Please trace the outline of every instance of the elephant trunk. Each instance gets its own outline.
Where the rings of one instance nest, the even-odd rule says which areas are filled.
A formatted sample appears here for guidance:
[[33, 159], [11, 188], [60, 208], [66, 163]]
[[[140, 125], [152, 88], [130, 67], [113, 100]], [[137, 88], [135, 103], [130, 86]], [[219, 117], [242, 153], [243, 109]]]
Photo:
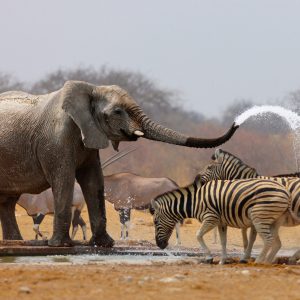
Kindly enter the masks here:
[[136, 123], [140, 124], [142, 132], [145, 133], [143, 137], [149, 139], [168, 143], [178, 145], [197, 148], [209, 148], [216, 147], [224, 143], [230, 139], [235, 132], [239, 126], [234, 123], [228, 131], [224, 135], [217, 138], [209, 139], [205, 139], [194, 137], [190, 137], [165, 127], [154, 122], [146, 116], [143, 112], [139, 107], [135, 107], [132, 111], [132, 113], [135, 117]]

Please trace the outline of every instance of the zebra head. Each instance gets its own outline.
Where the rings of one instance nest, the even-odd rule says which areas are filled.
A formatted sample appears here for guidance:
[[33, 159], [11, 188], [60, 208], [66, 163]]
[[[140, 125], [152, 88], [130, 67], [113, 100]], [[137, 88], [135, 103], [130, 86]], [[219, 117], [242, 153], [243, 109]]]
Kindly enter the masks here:
[[208, 182], [212, 180], [220, 179], [222, 174], [221, 173], [222, 169], [222, 165], [219, 163], [215, 162], [211, 162], [211, 163], [207, 165], [199, 172], [198, 176], [200, 176], [203, 184]]
[[216, 149], [214, 154], [213, 154], [211, 158], [213, 160], [208, 164], [200, 171], [198, 175], [201, 176], [201, 180], [203, 184], [208, 182], [212, 180], [215, 180], [222, 179], [224, 170], [223, 163], [227, 154], [224, 151], [220, 149]]
[[164, 249], [168, 246], [168, 242], [175, 226], [176, 222], [171, 216], [170, 211], [171, 208], [166, 205], [168, 203], [164, 203], [164, 199], [159, 196], [158, 197], [151, 201], [151, 206], [153, 214], [154, 219], [155, 233], [155, 237], [156, 243], [159, 248]]
[[230, 153], [226, 151], [217, 148], [215, 152], [212, 156], [212, 162], [205, 167], [200, 173], [203, 182], [207, 182], [211, 180], [217, 180], [219, 179], [224, 180], [228, 179], [229, 180], [233, 179], [246, 178], [253, 178], [258, 176], [258, 175], [255, 169], [245, 164], [241, 159]]

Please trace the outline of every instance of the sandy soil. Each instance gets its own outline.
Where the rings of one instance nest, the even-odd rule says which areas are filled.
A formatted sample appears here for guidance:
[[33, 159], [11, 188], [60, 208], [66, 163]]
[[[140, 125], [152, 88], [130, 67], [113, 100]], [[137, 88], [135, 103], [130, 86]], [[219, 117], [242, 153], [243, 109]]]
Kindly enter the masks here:
[[167, 265], [159, 264], [152, 266], [112, 265], [100, 266], [48, 266], [4, 267], [0, 268], [1, 280], [0, 298], [8, 300], [18, 299], [126, 299], [241, 299], [300, 299], [300, 268], [276, 266], [271, 267], [233, 266], [182, 265]]
[[[124, 264], [112, 265], [97, 265], [93, 264], [83, 265], [73, 265], [61, 263], [57, 265], [26, 265], [0, 264], [0, 299], [102, 299], [180, 299], [205, 297], [205, 299], [300, 299], [300, 266], [280, 266], [230, 265], [221, 266], [215, 265], [204, 265], [192, 261], [179, 263], [154, 263], [150, 265], [128, 265]], [[154, 232], [151, 215], [142, 212], [134, 212], [132, 218], [131, 239], [142, 240], [148, 240], [154, 243]], [[280, 233], [284, 249], [293, 249], [300, 245], [300, 231], [298, 226], [294, 228], [282, 228]], [[197, 247], [195, 235], [200, 223], [194, 220], [189, 224], [185, 224], [182, 228], [182, 242], [184, 246]], [[32, 219], [28, 217], [23, 209], [18, 208], [16, 213], [18, 221], [24, 239], [31, 239], [35, 236], [32, 230]], [[115, 239], [119, 239], [120, 227], [117, 214], [108, 203], [107, 207], [108, 223], [108, 231]], [[230, 229], [228, 240], [228, 249], [233, 250], [241, 250], [242, 244], [240, 230]], [[47, 216], [41, 227], [42, 231], [50, 237], [52, 230], [52, 216]], [[208, 234], [206, 239], [210, 247], [216, 250], [220, 248], [218, 244], [213, 244], [213, 234]], [[262, 241], [258, 240], [255, 247], [259, 250]], [[87, 213], [84, 209], [83, 218], [88, 221]], [[81, 232], [77, 231], [77, 239], [81, 239]], [[170, 243], [174, 245], [175, 240], [173, 235]]]

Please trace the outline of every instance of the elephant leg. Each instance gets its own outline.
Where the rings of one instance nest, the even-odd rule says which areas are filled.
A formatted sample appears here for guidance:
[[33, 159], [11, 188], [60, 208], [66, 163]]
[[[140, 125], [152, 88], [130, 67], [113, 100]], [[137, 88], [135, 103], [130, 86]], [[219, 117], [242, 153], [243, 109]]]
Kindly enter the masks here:
[[6, 201], [1, 203], [0, 206], [0, 217], [2, 229], [2, 232], [3, 240], [22, 240], [22, 237], [18, 227], [15, 215], [15, 208], [18, 198], [12, 197], [14, 198], [7, 198]]
[[92, 233], [92, 237], [90, 241], [91, 244], [106, 247], [112, 247], [114, 244], [114, 240], [110, 237], [106, 231], [106, 214], [104, 196], [104, 187], [103, 176], [98, 154], [97, 150], [95, 157], [84, 167], [76, 171], [76, 178], [81, 187], [87, 206], [91, 227]]
[[72, 214], [72, 204], [75, 178], [74, 173], [65, 166], [64, 166], [59, 169], [64, 169], [64, 172], [58, 173], [54, 178], [51, 185], [53, 193], [54, 199], [54, 215], [53, 230], [53, 234], [51, 238], [48, 242], [49, 246], [59, 247], [66, 246], [72, 246], [73, 244], [69, 234], [71, 224]]

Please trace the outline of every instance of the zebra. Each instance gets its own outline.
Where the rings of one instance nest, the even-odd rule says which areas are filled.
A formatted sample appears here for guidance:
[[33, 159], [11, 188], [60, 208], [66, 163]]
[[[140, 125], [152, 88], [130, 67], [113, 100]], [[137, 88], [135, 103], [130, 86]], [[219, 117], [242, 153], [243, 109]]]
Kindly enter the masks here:
[[261, 237], [264, 243], [263, 249], [256, 259], [256, 263], [271, 263], [282, 245], [278, 234], [278, 230], [282, 223], [288, 218], [299, 220], [291, 211], [290, 206], [290, 194], [283, 185], [276, 181], [264, 179], [216, 180], [212, 180], [203, 185], [201, 175], [197, 175], [194, 182], [188, 186], [171, 191], [161, 195], [152, 200], [152, 207], [154, 215], [155, 233], [156, 244], [162, 249], [166, 248], [176, 222], [186, 218], [197, 218], [202, 224], [200, 229], [197, 233], [197, 238], [208, 260], [212, 260], [211, 253], [203, 240], [203, 236], [212, 229], [218, 226], [222, 249], [222, 254], [220, 263], [224, 264], [227, 256], [226, 248], [227, 236], [227, 226], [238, 228], [243, 228], [254, 227]]
[[[205, 183], [211, 180], [215, 180], [219, 179], [223, 180], [244, 179], [248, 178], [271, 179], [281, 183], [291, 193], [291, 207], [292, 211], [296, 216], [300, 216], [300, 174], [299, 172], [288, 174], [281, 174], [270, 177], [266, 176], [262, 176], [257, 173], [256, 169], [246, 164], [239, 158], [229, 152], [217, 148], [212, 157], [213, 162], [209, 164], [200, 172], [202, 183]], [[242, 261], [246, 260], [250, 258], [252, 248], [256, 238], [256, 233], [253, 227], [251, 228], [249, 242], [247, 236], [246, 229], [242, 229], [243, 242], [244, 246], [245, 254]], [[282, 225], [285, 226], [294, 226], [300, 223], [288, 217]]]
[[287, 174], [282, 174], [271, 176], [262, 176], [257, 173], [256, 169], [244, 163], [241, 159], [234, 155], [229, 152], [225, 151], [221, 149], [216, 149], [212, 157], [213, 162], [207, 165], [199, 174], [201, 174], [203, 182], [206, 182], [213, 179], [234, 179], [257, 178], [268, 178], [275, 177], [275, 181], [276, 180], [281, 181], [281, 179], [276, 179], [277, 178], [284, 178], [288, 177], [299, 178], [300, 176], [300, 172], [298, 172]]

